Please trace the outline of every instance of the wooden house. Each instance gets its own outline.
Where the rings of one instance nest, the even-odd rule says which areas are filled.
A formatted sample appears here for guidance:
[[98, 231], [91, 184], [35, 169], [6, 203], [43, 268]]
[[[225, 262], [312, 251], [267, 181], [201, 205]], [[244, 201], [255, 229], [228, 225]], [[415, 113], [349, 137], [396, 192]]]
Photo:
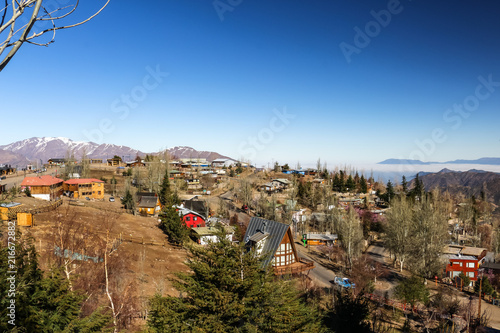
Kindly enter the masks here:
[[64, 165], [65, 163], [65, 159], [63, 158], [51, 158], [48, 160], [48, 164], [51, 166], [57, 166]]
[[254, 249], [258, 255], [264, 255], [263, 266], [266, 267], [271, 264], [276, 275], [292, 274], [296, 274], [307, 271], [314, 268], [314, 262], [299, 257], [293, 239], [292, 231], [289, 225], [256, 217], [252, 217], [248, 226], [244, 237], [244, 241], [248, 248]]
[[142, 192], [138, 192], [137, 196], [139, 200], [137, 208], [140, 215], [149, 216], [153, 216], [159, 212], [162, 208], [160, 200], [158, 196], [154, 193]]
[[110, 166], [120, 166], [120, 165], [122, 161], [123, 160], [119, 157], [112, 157], [114, 158], [110, 158], [105, 161], [107, 161], [107, 165]]
[[487, 249], [483, 248], [471, 247], [456, 245], [450, 245], [445, 248], [444, 253], [447, 257], [448, 261], [446, 268], [446, 275], [451, 278], [456, 278], [462, 271], [473, 282], [477, 281], [479, 267], [482, 264], [487, 253]]
[[29, 188], [33, 197], [49, 201], [58, 199], [62, 196], [63, 192], [63, 180], [49, 175], [33, 177], [25, 177], [23, 181], [20, 185], [22, 190]]
[[63, 186], [63, 191], [75, 199], [88, 197], [93, 199], [104, 200], [104, 181], [98, 179], [90, 178], [81, 178], [79, 179], [71, 179], [64, 181]]
[[15, 173], [16, 169], [10, 165], [0, 165], [0, 176], [9, 175]]
[[206, 225], [206, 217], [196, 212], [178, 205], [176, 208], [178, 212], [186, 226], [190, 228], [194, 228], [205, 227]]

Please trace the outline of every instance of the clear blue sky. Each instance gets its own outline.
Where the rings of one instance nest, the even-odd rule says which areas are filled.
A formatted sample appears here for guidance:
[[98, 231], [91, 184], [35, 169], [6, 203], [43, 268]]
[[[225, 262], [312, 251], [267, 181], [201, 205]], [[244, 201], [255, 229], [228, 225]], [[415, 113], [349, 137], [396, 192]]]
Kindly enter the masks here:
[[[94, 20], [81, 27], [59, 32], [55, 43], [48, 47], [24, 45], [0, 76], [2, 120], [14, 118], [13, 126], [1, 126], [0, 145], [35, 136], [64, 136], [72, 139], [126, 145], [147, 152], [178, 145], [191, 146], [199, 150], [213, 150], [232, 157], [249, 159], [258, 164], [274, 161], [306, 164], [321, 159], [330, 163], [373, 163], [389, 158], [416, 158], [431, 161], [500, 156], [500, 4], [496, 1], [303, 1], [173, 0], [141, 2], [126, 0], [112, 0], [110, 6]], [[92, 9], [87, 2], [78, 15], [83, 17]], [[461, 114], [452, 105], [469, 103]], [[282, 120], [275, 114], [284, 112], [291, 115]], [[486, 87], [479, 79], [494, 81]], [[149, 74], [159, 70], [156, 80]], [[433, 138], [432, 131], [441, 129]], [[372, 13], [380, 15], [378, 22]]]

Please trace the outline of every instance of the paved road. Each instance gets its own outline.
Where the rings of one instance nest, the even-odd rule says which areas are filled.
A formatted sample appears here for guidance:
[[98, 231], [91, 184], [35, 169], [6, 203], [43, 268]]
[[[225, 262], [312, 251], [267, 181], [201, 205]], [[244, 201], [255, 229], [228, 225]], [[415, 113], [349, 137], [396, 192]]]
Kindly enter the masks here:
[[[4, 184], [8, 186], [6, 186], [6, 190], [8, 190], [12, 187], [15, 186], [19, 186], [25, 177], [24, 171], [20, 171], [16, 173], [18, 174], [8, 175], [7, 174], [6, 179], [2, 180], [0, 180], [0, 184], [4, 185]], [[48, 168], [47, 172], [36, 174], [38, 173], [26, 173], [26, 177], [34, 177], [40, 175], [50, 175], [55, 176], [56, 172], [60, 173], [61, 169], [62, 168]]]
[[367, 250], [366, 253], [374, 260], [381, 263], [387, 263], [388, 259], [390, 261], [388, 252], [384, 247], [377, 245], [370, 245]]
[[318, 286], [325, 287], [331, 287], [334, 285], [329, 281], [334, 281], [335, 273], [328, 269], [322, 266], [307, 255], [307, 249], [298, 243], [296, 243], [296, 247], [300, 257], [314, 261], [315, 267], [314, 269], [310, 271], [309, 276]]

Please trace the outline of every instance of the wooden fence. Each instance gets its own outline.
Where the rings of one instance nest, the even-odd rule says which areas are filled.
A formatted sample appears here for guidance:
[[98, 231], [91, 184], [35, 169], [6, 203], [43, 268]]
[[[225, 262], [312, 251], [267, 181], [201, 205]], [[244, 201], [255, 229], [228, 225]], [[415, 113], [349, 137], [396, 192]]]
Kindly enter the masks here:
[[10, 208], [8, 209], [7, 216], [9, 220], [16, 220], [17, 218], [17, 214], [19, 213], [36, 214], [46, 212], [53, 210], [62, 205], [63, 201], [64, 200], [60, 199], [56, 201], [40, 207], [31, 208], [31, 209], [21, 206]]

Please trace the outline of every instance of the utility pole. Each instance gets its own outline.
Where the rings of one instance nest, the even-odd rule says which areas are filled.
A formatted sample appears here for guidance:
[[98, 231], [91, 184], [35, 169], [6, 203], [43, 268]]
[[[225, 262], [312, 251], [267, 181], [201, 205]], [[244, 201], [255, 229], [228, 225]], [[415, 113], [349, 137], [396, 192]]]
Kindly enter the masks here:
[[480, 278], [479, 295], [478, 312], [478, 320], [480, 320], [481, 316], [481, 297], [482, 281], [482, 275]]

